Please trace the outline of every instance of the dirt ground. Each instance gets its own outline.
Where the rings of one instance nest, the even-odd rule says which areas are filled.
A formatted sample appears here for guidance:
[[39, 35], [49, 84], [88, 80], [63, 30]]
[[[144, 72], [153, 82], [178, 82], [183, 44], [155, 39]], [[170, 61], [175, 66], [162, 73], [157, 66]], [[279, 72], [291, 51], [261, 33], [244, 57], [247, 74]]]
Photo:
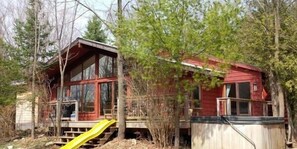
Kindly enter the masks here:
[[[40, 136], [35, 139], [31, 139], [30, 137], [20, 138], [22, 139], [16, 139], [9, 142], [0, 142], [0, 149], [7, 149], [12, 146], [12, 149], [59, 149], [59, 147], [52, 144], [54, 143], [56, 139], [55, 137], [41, 136]], [[120, 141], [116, 138], [111, 141], [100, 147], [96, 148], [97, 149], [162, 149], [157, 147], [157, 146], [146, 140], [126, 139]]]
[[57, 139], [53, 137], [40, 136], [35, 139], [29, 138], [31, 137], [26, 137], [19, 139], [15, 139], [9, 142], [0, 142], [0, 149], [6, 149], [10, 148], [15, 149], [57, 149], [60, 148], [55, 146], [51, 143], [53, 142]]
[[111, 141], [107, 143], [100, 147], [96, 148], [97, 149], [162, 149], [157, 147], [157, 146], [146, 140], [127, 139], [122, 140], [120, 141], [116, 138]]

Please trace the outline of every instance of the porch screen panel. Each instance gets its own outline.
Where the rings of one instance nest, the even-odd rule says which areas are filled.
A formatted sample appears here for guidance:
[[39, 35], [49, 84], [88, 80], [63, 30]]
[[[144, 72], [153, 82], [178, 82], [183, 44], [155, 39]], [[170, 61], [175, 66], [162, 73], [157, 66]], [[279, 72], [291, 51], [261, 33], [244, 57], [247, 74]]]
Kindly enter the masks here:
[[107, 82], [109, 83], [101, 83], [100, 86], [100, 114], [103, 115], [104, 113], [104, 109], [111, 109], [112, 99], [112, 82]]
[[84, 80], [95, 79], [95, 56], [94, 56], [90, 58], [83, 63], [83, 78]]
[[95, 99], [94, 92], [94, 84], [84, 84], [83, 87], [83, 98], [82, 107], [83, 105], [82, 110], [84, 112], [93, 112], [94, 110], [94, 97]]
[[116, 73], [115, 69], [116, 71], [116, 65], [115, 63], [116, 59], [112, 57], [104, 55], [100, 55], [99, 58], [99, 76], [100, 78], [111, 77], [115, 76]]

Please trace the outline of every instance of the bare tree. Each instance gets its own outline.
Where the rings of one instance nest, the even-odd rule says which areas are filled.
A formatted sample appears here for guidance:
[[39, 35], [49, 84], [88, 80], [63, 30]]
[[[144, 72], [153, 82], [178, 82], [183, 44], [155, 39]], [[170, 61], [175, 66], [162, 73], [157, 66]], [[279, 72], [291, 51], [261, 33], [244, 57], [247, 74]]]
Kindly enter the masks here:
[[125, 103], [124, 84], [124, 80], [123, 67], [124, 59], [121, 53], [120, 46], [121, 48], [121, 37], [122, 35], [120, 31], [122, 19], [123, 19], [123, 16], [122, 0], [118, 0], [117, 3], [118, 8], [117, 11], [117, 26], [115, 30], [105, 21], [92, 9], [86, 5], [82, 3], [78, 0], [76, 0], [78, 3], [84, 7], [89, 10], [102, 21], [103, 24], [114, 34], [116, 34], [116, 43], [118, 50], [117, 60], [118, 86], [118, 117], [119, 129], [118, 136], [120, 139], [124, 139], [125, 137], [126, 122], [125, 119]]
[[118, 116], [119, 128], [118, 135], [119, 139], [124, 139], [125, 137], [126, 122], [125, 119], [125, 106], [124, 87], [124, 80], [123, 67], [124, 59], [120, 51], [121, 43], [121, 37], [122, 35], [120, 31], [119, 33], [120, 28], [121, 28], [123, 16], [122, 11], [122, 0], [118, 0], [118, 12], [117, 10], [118, 16], [118, 26], [117, 43], [118, 49], [117, 62], [118, 72], [117, 70], [118, 76]]
[[32, 68], [32, 94], [33, 94], [31, 103], [32, 101], [31, 122], [31, 136], [34, 140], [35, 136], [35, 119], [36, 115], [35, 114], [36, 96], [36, 92], [35, 88], [36, 82], [35, 82], [37, 62], [37, 51], [39, 51], [39, 47], [40, 37], [39, 39], [40, 35], [38, 33], [39, 24], [37, 23], [38, 11], [39, 6], [38, 8], [39, 3], [35, 0], [34, 3], [34, 12], [35, 18], [34, 23], [35, 29], [34, 33], [35, 32], [34, 48], [34, 52]]
[[[73, 18], [71, 22], [70, 38], [68, 42], [69, 42], [67, 47], [66, 48], [66, 54], [67, 55], [63, 56], [63, 38], [65, 31], [64, 31], [66, 20], [66, 10], [68, 1], [66, 0], [64, 0], [63, 11], [61, 15], [62, 17], [62, 22], [60, 26], [59, 24], [60, 20], [58, 18], [58, 13], [59, 15], [58, 8], [58, 1], [56, 0], [54, 2], [55, 11], [54, 9], [55, 15], [55, 26], [56, 38], [58, 53], [59, 64], [60, 78], [60, 88], [59, 92], [61, 93], [63, 92], [64, 84], [64, 76], [69, 57], [69, 54], [70, 44], [72, 40], [73, 33], [75, 20], [77, 12], [78, 3], [75, 3], [74, 10]], [[58, 99], [57, 103], [56, 114], [56, 131], [58, 136], [61, 135], [61, 124], [62, 108], [63, 97], [62, 99]]]

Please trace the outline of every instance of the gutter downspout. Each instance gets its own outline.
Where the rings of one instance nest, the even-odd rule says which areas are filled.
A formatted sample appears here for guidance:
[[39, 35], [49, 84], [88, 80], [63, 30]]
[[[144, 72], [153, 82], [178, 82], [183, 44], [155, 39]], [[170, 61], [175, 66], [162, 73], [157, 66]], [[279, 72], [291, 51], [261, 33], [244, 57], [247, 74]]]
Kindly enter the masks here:
[[220, 117], [227, 122], [232, 128], [234, 130], [244, 138], [251, 144], [253, 145], [254, 149], [256, 149], [256, 147], [255, 143], [242, 132], [238, 129], [227, 119], [223, 116]]

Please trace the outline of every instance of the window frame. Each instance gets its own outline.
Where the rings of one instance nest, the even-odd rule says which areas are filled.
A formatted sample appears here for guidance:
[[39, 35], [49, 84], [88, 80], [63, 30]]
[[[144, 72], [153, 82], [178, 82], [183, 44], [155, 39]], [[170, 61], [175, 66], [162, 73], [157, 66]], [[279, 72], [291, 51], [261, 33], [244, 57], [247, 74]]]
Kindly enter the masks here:
[[[224, 89], [223, 96], [229, 98], [244, 99], [246, 98], [240, 98], [240, 95], [239, 84], [244, 83], [249, 83], [249, 89], [250, 99], [245, 99], [248, 101], [235, 101], [231, 101], [230, 105], [231, 107], [231, 115], [237, 115], [250, 116], [252, 114], [250, 109], [251, 107], [251, 105], [249, 101], [247, 100], [251, 100], [252, 93], [251, 88], [252, 88], [251, 84], [252, 85], [251, 81], [242, 81], [240, 82], [232, 82], [224, 83]], [[227, 94], [227, 84], [235, 84], [235, 91], [236, 97], [228, 97]], [[248, 104], [248, 108], [247, 106], [248, 110], [247, 108], [248, 113], [241, 113], [241, 104], [239, 103], [244, 103], [247, 102]], [[234, 103], [235, 102], [236, 108], [235, 110], [236, 114], [232, 114], [232, 102]]]
[[[191, 93], [191, 108], [196, 109], [201, 109], [201, 99], [202, 97], [201, 86], [199, 85], [194, 87], [196, 88], [192, 90]], [[199, 99], [196, 99], [194, 97], [194, 93], [195, 89], [197, 89], [198, 87]], [[199, 102], [199, 106], [196, 106], [195, 104], [195, 100], [197, 100]]]

